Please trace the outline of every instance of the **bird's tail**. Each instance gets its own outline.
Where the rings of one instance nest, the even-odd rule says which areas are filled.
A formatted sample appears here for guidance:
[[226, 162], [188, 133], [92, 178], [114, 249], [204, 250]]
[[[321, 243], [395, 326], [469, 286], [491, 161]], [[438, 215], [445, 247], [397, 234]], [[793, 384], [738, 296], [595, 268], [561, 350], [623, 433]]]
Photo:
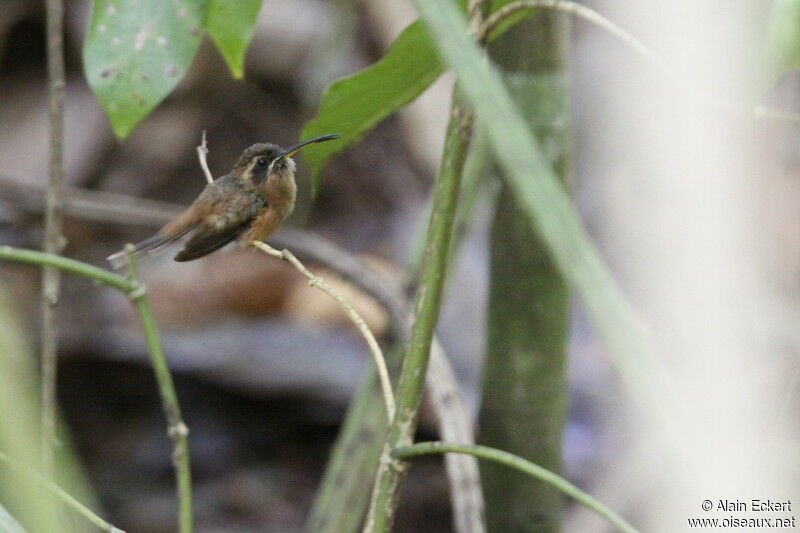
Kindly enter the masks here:
[[[154, 255], [160, 252], [168, 245], [178, 240], [183, 237], [197, 226], [193, 225], [173, 234], [165, 236], [159, 235], [155, 235], [135, 245], [133, 252], [138, 256], [143, 254]], [[127, 265], [127, 250], [123, 249], [111, 255], [106, 258], [114, 270], [118, 270]]]

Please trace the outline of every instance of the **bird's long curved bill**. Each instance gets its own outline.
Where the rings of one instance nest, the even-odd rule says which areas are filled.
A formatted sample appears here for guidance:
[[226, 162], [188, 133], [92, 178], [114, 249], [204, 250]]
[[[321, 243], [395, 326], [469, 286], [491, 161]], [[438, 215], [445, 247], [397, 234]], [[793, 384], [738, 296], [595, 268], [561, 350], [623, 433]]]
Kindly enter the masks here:
[[274, 161], [278, 161], [292, 156], [298, 151], [306, 146], [312, 144], [336, 139], [340, 137], [338, 134], [329, 134], [316, 137], [301, 142], [287, 148], [277, 156], [275, 157]]

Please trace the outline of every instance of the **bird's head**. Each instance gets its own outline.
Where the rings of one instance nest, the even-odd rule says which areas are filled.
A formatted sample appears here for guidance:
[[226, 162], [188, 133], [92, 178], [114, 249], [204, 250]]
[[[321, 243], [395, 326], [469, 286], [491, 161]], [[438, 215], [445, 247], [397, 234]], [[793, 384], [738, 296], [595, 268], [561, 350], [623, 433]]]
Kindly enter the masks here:
[[270, 175], [275, 175], [293, 178], [296, 167], [292, 157], [295, 153], [304, 147], [316, 143], [336, 139], [339, 135], [323, 135], [296, 144], [284, 149], [276, 145], [265, 143], [254, 144], [245, 150], [234, 167], [234, 172], [243, 179], [256, 185], [264, 183]]

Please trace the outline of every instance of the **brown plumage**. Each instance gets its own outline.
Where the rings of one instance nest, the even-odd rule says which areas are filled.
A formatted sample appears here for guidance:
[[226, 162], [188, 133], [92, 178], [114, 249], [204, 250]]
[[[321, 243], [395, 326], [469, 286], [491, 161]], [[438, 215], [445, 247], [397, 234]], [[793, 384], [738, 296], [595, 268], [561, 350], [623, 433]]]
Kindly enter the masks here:
[[[292, 211], [296, 196], [296, 186], [294, 178], [295, 164], [291, 157], [297, 151], [308, 144], [334, 139], [336, 135], [329, 135], [314, 138], [285, 149], [272, 144], [260, 143], [247, 148], [229, 173], [208, 184], [199, 196], [185, 211], [163, 227], [152, 237], [136, 245], [136, 253], [155, 253], [172, 243], [181, 240], [185, 241], [184, 247], [175, 257], [175, 261], [188, 261], [205, 256], [234, 241], [243, 247], [264, 239], [273, 233]], [[107, 257], [115, 269], [125, 264], [126, 255], [124, 250]]]

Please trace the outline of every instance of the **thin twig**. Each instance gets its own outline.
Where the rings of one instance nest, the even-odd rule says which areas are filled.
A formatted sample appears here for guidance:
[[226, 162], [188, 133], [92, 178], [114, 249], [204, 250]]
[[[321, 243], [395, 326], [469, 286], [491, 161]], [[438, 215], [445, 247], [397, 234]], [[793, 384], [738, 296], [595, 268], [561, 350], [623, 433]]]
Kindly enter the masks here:
[[[46, 195], [46, 204], [44, 252], [58, 254], [63, 248], [61, 205], [61, 188], [63, 180], [64, 96], [65, 89], [63, 27], [64, 8], [62, 0], [47, 0], [46, 6], [47, 18], [48, 96], [49, 162], [49, 174]], [[60, 288], [60, 273], [56, 269], [44, 268], [41, 292], [41, 365], [42, 370], [41, 385], [41, 456], [42, 470], [47, 478], [53, 475], [56, 433], [57, 334], [55, 320], [55, 308]]]
[[536, 464], [504, 451], [485, 446], [456, 444], [440, 442], [425, 442], [394, 449], [392, 454], [395, 458], [406, 459], [422, 455], [452, 453], [467, 454], [501, 464], [538, 479], [552, 486], [592, 510], [618, 529], [626, 533], [637, 533], [636, 529], [623, 518], [587, 493], [583, 491], [562, 477]]
[[[520, 0], [504, 6], [491, 14], [481, 26], [477, 34], [479, 42], [485, 43], [497, 27], [511, 16], [521, 11], [539, 8], [558, 10], [588, 21], [616, 37], [645, 59], [669, 75], [676, 86], [687, 88], [681, 75], [655, 52], [632, 34], [591, 8], [570, 0]], [[787, 112], [767, 106], [761, 105], [748, 109], [733, 101], [705, 94], [695, 89], [694, 96], [726, 111], [749, 116], [756, 119], [769, 119], [800, 124], [800, 115]]]
[[469, 29], [471, 34], [477, 38], [479, 34], [485, 16], [490, 6], [490, 2], [483, 0], [469, 0], [467, 11], [469, 22]]
[[207, 156], [208, 152], [206, 134], [206, 130], [203, 130], [201, 144], [196, 148], [201, 167], [205, 176], [207, 183], [211, 184], [214, 180], [207, 163]]
[[147, 345], [168, 425], [168, 433], [174, 444], [172, 458], [176, 470], [177, 494], [179, 505], [179, 533], [192, 533], [192, 509], [191, 476], [188, 443], [188, 429], [182, 418], [172, 379], [149, 303], [146, 288], [133, 275], [137, 270], [132, 246], [126, 247], [130, 264], [129, 276], [125, 277], [83, 262], [52, 254], [0, 245], [0, 259], [56, 268], [68, 272], [79, 275], [123, 292], [133, 303], [140, 318], [143, 332]]
[[285, 249], [281, 251], [275, 249], [263, 242], [253, 242], [252, 246], [265, 253], [288, 262], [305, 277], [309, 280], [309, 285], [318, 288], [337, 302], [356, 326], [366, 341], [377, 369], [389, 422], [394, 417], [395, 409], [395, 401], [387, 368], [382, 352], [374, 336], [360, 315], [342, 295], [321, 278], [312, 273], [289, 251]]
[[449, 248], [463, 167], [472, 133], [473, 115], [454, 89], [443, 156], [433, 192], [434, 203], [426, 237], [426, 252], [423, 263], [423, 276], [415, 294], [414, 319], [398, 384], [398, 394], [400, 405], [389, 429], [376, 476], [367, 518], [363, 529], [364, 533], [390, 531], [399, 497], [399, 489], [408, 465], [391, 456], [391, 449], [412, 443], [417, 421], [422, 389], [428, 369], [433, 336], [439, 313], [445, 276], [447, 271]]
[[4, 453], [0, 451], [0, 461], [5, 463], [8, 467], [36, 481], [39, 485], [71, 507], [93, 524], [99, 528], [110, 533], [126, 533], [121, 529], [116, 527], [104, 520], [64, 490], [64, 489], [40, 475], [36, 471], [23, 467], [12, 460]]
[[128, 272], [128, 280], [131, 284], [131, 289], [127, 293], [138, 313], [162, 401], [162, 406], [168, 423], [167, 432], [173, 443], [172, 461], [175, 469], [179, 510], [179, 533], [191, 533], [193, 528], [192, 493], [191, 473], [188, 440], [189, 430], [183, 419], [167, 361], [164, 353], [159, 334], [147, 297], [146, 287], [136, 279], [137, 269], [135, 247], [127, 244], [126, 249], [129, 267]]

